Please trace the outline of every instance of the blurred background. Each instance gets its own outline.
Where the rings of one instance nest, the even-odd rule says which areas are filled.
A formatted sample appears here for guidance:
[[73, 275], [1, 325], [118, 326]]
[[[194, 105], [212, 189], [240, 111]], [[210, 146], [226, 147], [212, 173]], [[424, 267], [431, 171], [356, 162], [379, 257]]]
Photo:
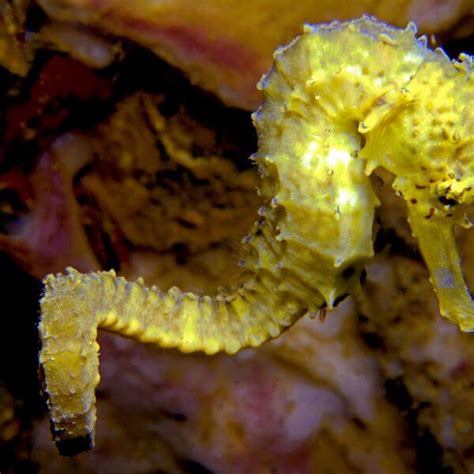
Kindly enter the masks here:
[[[342, 0], [249, 0], [204, 0], [198, 3], [188, 0], [0, 0], [0, 291], [2, 304], [0, 334], [0, 473], [9, 473], [431, 473], [470, 473], [474, 471], [474, 348], [471, 337], [442, 319], [423, 263], [406, 222], [404, 204], [385, 183], [373, 182], [383, 206], [378, 211], [375, 246], [378, 255], [370, 265], [362, 294], [343, 302], [323, 320], [305, 318], [278, 339], [234, 356], [186, 355], [145, 346], [105, 333], [100, 335], [102, 380], [99, 387], [96, 448], [74, 458], [60, 458], [51, 440], [46, 409], [37, 374], [37, 323], [43, 276], [71, 265], [82, 271], [112, 268], [131, 280], [143, 275], [146, 283], [213, 294], [218, 287], [239, 282], [238, 244], [251, 227], [261, 203], [256, 191], [258, 177], [248, 157], [257, 149], [256, 137], [250, 116], [261, 100], [255, 84], [271, 65], [273, 49], [298, 35], [304, 23], [349, 19], [366, 13], [403, 28], [412, 19], [432, 47], [441, 46], [452, 59], [462, 52], [474, 54], [474, 5], [471, 0], [384, 0], [351, 4]], [[474, 289], [474, 235], [460, 231], [458, 237], [467, 281]]]

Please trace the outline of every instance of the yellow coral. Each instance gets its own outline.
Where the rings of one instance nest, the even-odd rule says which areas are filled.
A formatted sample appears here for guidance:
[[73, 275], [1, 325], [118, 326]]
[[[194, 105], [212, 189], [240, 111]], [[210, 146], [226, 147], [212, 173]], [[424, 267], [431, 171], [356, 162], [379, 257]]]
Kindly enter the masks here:
[[424, 38], [416, 39], [413, 25], [401, 31], [366, 17], [354, 21], [306, 27], [304, 34], [275, 53], [273, 69], [260, 83], [266, 101], [254, 116], [260, 147], [254, 158], [261, 174], [260, 191], [266, 203], [259, 211], [261, 217], [246, 240], [244, 265], [250, 275], [241, 287], [222, 290], [215, 297], [199, 296], [173, 288], [165, 294], [156, 288], [146, 288], [141, 281], [130, 283], [108, 271], [83, 275], [71, 269], [65, 275], [47, 276], [40, 328], [42, 347], [40, 359], [45, 377], [55, 441], [62, 452], [70, 455], [89, 446], [92, 440], [95, 417], [94, 389], [99, 380], [96, 332], [98, 327], [164, 347], [176, 347], [184, 352], [203, 351], [210, 355], [221, 350], [231, 353], [277, 336], [304, 314], [335, 305], [343, 296], [357, 292], [364, 265], [373, 254], [372, 231], [374, 208], [379, 204], [367, 176], [381, 166], [395, 176], [393, 187], [407, 200], [411, 225], [431, 273], [443, 314], [467, 330], [474, 330], [474, 307], [462, 276], [453, 235], [453, 224], [465, 224], [465, 213], [473, 198], [473, 112], [468, 106], [474, 95], [470, 58], [463, 56], [460, 62], [450, 63], [441, 51], [428, 51]]

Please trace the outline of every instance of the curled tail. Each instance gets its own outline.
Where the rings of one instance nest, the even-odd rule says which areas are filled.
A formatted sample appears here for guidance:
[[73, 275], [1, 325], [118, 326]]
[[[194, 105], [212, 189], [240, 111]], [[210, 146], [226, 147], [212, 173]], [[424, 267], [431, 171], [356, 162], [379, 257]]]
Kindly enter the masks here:
[[90, 448], [93, 442], [95, 419], [95, 388], [100, 380], [98, 355], [97, 332], [99, 328], [166, 348], [177, 348], [183, 352], [201, 351], [212, 354], [223, 350], [232, 354], [244, 347], [253, 347], [272, 337], [276, 337], [299, 318], [305, 310], [301, 302], [282, 292], [275, 291], [277, 284], [269, 278], [254, 278], [231, 293], [212, 296], [198, 296], [172, 288], [167, 292], [145, 287], [141, 281], [131, 283], [115, 275], [113, 271], [83, 275], [70, 268], [65, 275], [50, 276], [45, 280], [46, 290], [41, 302], [42, 319], [39, 328], [42, 340], [40, 359], [49, 406], [54, 438], [62, 455], [70, 455]]
[[[62, 454], [74, 454], [92, 445], [95, 419], [94, 390], [99, 378], [96, 334], [98, 327], [162, 347], [174, 347], [184, 352], [203, 351], [210, 355], [222, 350], [232, 354], [244, 347], [254, 347], [278, 335], [304, 314], [335, 305], [347, 295], [358, 291], [365, 262], [373, 255], [372, 241], [374, 210], [378, 203], [367, 175], [382, 166], [395, 176], [394, 186], [410, 205], [418, 203], [416, 212], [410, 208], [409, 218], [431, 271], [450, 278], [433, 280], [446, 315], [468, 329], [473, 327], [474, 311], [462, 278], [455, 248], [449, 233], [434, 247], [427, 239], [434, 234], [418, 221], [436, 213], [436, 219], [450, 219], [449, 230], [463, 219], [467, 206], [472, 204], [473, 157], [473, 113], [465, 106], [474, 95], [474, 88], [468, 60], [452, 65], [441, 53], [428, 50], [424, 39], [416, 39], [413, 26], [401, 31], [366, 17], [350, 22], [306, 27], [304, 34], [275, 53], [273, 70], [260, 81], [265, 103], [254, 115], [260, 146], [254, 157], [261, 177], [260, 192], [266, 201], [250, 236], [245, 239], [244, 265], [248, 271], [248, 280], [239, 287], [220, 291], [216, 296], [199, 296], [173, 288], [167, 292], [145, 287], [141, 281], [130, 283], [108, 271], [83, 275], [71, 269], [66, 275], [48, 276], [41, 305], [42, 319], [39, 327], [42, 340], [40, 359], [49, 401], [54, 438]], [[439, 290], [441, 283], [457, 287], [452, 291]], [[463, 297], [462, 304], [447, 304]], [[444, 119], [431, 118], [433, 111]], [[464, 314], [450, 313], [451, 308]]]

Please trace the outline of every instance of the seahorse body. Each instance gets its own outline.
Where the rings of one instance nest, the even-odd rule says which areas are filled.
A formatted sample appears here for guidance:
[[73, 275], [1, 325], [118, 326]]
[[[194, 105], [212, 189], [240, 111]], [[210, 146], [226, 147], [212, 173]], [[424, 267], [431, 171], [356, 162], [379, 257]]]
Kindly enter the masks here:
[[460, 63], [450, 63], [442, 52], [427, 50], [425, 38], [416, 39], [413, 25], [401, 31], [366, 17], [354, 21], [306, 27], [302, 35], [275, 52], [273, 69], [260, 82], [265, 102], [253, 117], [259, 137], [259, 150], [254, 156], [261, 178], [260, 191], [267, 203], [259, 211], [261, 218], [244, 241], [244, 265], [248, 271], [248, 279], [242, 286], [219, 291], [216, 296], [199, 296], [172, 288], [166, 294], [155, 287], [146, 288], [141, 281], [130, 283], [108, 271], [83, 275], [70, 268], [65, 275], [48, 276], [41, 304], [42, 318], [40, 325], [42, 344], [40, 359], [50, 406], [54, 438], [62, 454], [74, 454], [91, 446], [95, 421], [94, 389], [99, 381], [97, 327], [164, 347], [175, 347], [184, 352], [203, 351], [210, 355], [223, 350], [232, 354], [244, 347], [255, 346], [278, 335], [306, 313], [333, 306], [346, 295], [357, 292], [364, 265], [373, 254], [372, 227], [377, 200], [367, 176], [379, 166], [395, 175], [394, 187], [408, 202], [410, 222], [432, 275], [444, 315], [457, 322], [466, 330], [474, 329], [473, 304], [464, 283], [452, 233], [453, 223], [465, 224], [465, 212], [473, 200], [473, 113], [467, 105], [474, 95], [470, 59], [464, 55]]

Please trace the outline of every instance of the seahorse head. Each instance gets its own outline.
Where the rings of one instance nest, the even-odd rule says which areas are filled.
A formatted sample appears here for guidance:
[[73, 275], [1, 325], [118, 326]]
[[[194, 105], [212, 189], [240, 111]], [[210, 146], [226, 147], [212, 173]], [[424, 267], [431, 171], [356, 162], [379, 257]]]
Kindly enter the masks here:
[[459, 62], [449, 60], [440, 49], [427, 56], [415, 75], [399, 89], [390, 90], [384, 96], [380, 106], [374, 107], [358, 129], [366, 138], [366, 145], [361, 155], [368, 158], [367, 171], [371, 171], [381, 165], [395, 176], [394, 188], [412, 205], [424, 208], [419, 211], [431, 218], [451, 219], [454, 224], [468, 226], [465, 215], [474, 202], [474, 111], [470, 105], [474, 99], [474, 80], [471, 57], [462, 54]]
[[[306, 26], [303, 34], [275, 52], [273, 69], [259, 83], [266, 99], [254, 118], [259, 137], [259, 157], [270, 156], [276, 142], [282, 156], [291, 157], [287, 175], [295, 177], [292, 189], [299, 191], [298, 198], [305, 199], [306, 208], [319, 212], [319, 228], [330, 229], [325, 232], [313, 232], [314, 239], [326, 252], [330, 249], [341, 258], [354, 255], [347, 247], [332, 245], [341, 227], [340, 222], [329, 217], [353, 214], [352, 228], [360, 228], [368, 223], [359, 222], [361, 214], [367, 222], [370, 215], [354, 211], [373, 206], [375, 201], [367, 189], [371, 184], [347, 169], [356, 170], [358, 160], [368, 176], [381, 167], [393, 175], [393, 189], [406, 201], [409, 222], [431, 274], [431, 280], [438, 295], [442, 314], [456, 322], [465, 330], [474, 330], [474, 305], [464, 281], [454, 236], [454, 225], [471, 226], [468, 216], [474, 202], [474, 113], [472, 107], [474, 92], [472, 58], [462, 54], [459, 61], [451, 61], [441, 49], [429, 50], [425, 36], [418, 38], [413, 24], [402, 30], [383, 24], [369, 16], [348, 22]], [[300, 174], [305, 176], [306, 187], [297, 179], [296, 166], [301, 166]], [[360, 256], [370, 243], [358, 247], [352, 242], [352, 247]]]

